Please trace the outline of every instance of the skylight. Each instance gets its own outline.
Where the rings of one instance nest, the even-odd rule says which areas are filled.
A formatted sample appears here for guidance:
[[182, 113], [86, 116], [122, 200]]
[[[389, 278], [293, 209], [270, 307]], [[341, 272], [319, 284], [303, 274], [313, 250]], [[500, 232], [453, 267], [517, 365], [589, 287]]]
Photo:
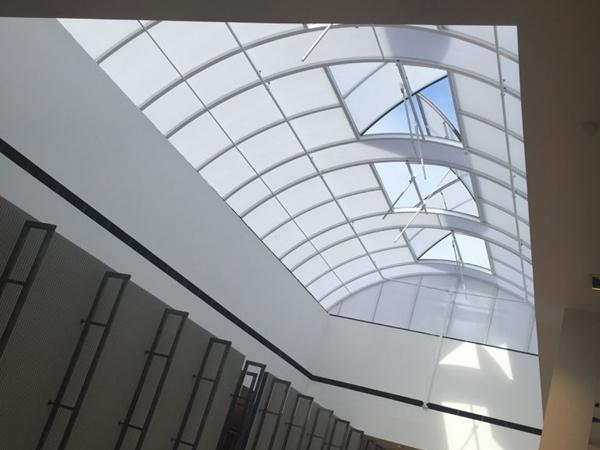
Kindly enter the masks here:
[[[506, 292], [528, 305], [533, 303], [531, 256], [527, 211], [527, 193], [515, 27], [488, 27], [493, 40], [483, 39], [480, 33], [468, 34], [470, 28], [325, 24], [292, 24], [79, 20], [60, 21], [129, 98], [242, 219], [309, 292], [328, 310], [372, 286], [417, 275], [459, 277], [458, 265], [472, 276]], [[462, 254], [462, 263], [457, 264], [454, 248]]]

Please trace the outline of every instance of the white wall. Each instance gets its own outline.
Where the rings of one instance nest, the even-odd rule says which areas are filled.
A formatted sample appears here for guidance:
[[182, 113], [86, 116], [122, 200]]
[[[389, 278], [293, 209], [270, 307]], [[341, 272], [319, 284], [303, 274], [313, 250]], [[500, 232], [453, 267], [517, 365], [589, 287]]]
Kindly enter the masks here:
[[[317, 303], [111, 81], [55, 20], [1, 19], [0, 30], [0, 136], [220, 302], [315, 374], [424, 400], [435, 363], [437, 338], [339, 318], [330, 318]], [[276, 375], [291, 380], [298, 389], [311, 392], [322, 402], [373, 434], [429, 450], [462, 449], [458, 443], [476, 427], [479, 449], [537, 449], [535, 436], [321, 384], [311, 382], [273, 353], [262, 346], [44, 186], [10, 162], [0, 156], [0, 194], [40, 220], [59, 224], [58, 232], [117, 270], [131, 273], [135, 282], [175, 307], [190, 311], [190, 318], [215, 334], [233, 341], [235, 347], [250, 358], [265, 362]], [[477, 354], [480, 370], [453, 364], [440, 365], [430, 401], [456, 407], [485, 406], [491, 416], [540, 427], [540, 413], [537, 358], [513, 353], [493, 356], [481, 347], [446, 341], [441, 355], [453, 352], [459, 344], [459, 362]], [[508, 357], [513, 379], [508, 382], [503, 364]]]

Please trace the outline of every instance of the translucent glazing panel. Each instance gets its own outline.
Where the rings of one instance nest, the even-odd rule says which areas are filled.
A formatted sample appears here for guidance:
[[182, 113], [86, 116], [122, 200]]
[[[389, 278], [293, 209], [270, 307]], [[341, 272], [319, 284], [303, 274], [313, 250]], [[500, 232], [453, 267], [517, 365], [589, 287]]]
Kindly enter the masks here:
[[316, 170], [307, 156], [301, 156], [271, 170], [263, 175], [263, 179], [268, 186], [275, 190], [288, 186], [298, 180], [304, 179], [310, 176], [316, 176]]
[[463, 117], [464, 133], [469, 147], [477, 151], [487, 154], [504, 162], [508, 162], [508, 159], [505, 135], [503, 131], [478, 120], [467, 117]]
[[431, 85], [447, 76], [446, 71], [429, 67], [421, 66], [403, 65], [411, 91], [414, 94], [430, 85]]
[[505, 97], [505, 102], [507, 121], [507, 125], [508, 129], [520, 136], [523, 136], [523, 128], [522, 113], [521, 104], [520, 100], [513, 96], [508, 93]]
[[451, 295], [439, 289], [432, 289], [427, 287], [421, 286], [418, 293], [410, 326], [411, 329], [439, 335], [441, 333], [445, 331], [444, 328], [450, 309]]
[[497, 301], [493, 315], [488, 344], [513, 349], [526, 351], [529, 347], [529, 334], [532, 322], [532, 310], [531, 306], [524, 303], [511, 302], [505, 301]]
[[[439, 109], [445, 118], [458, 130], [459, 127], [456, 115], [456, 109], [449, 78], [446, 76], [421, 90], [420, 95], [430, 101], [435, 107]], [[456, 136], [450, 134], [449, 138], [456, 139]]]
[[210, 65], [189, 79], [189, 83], [205, 104], [209, 104], [231, 92], [239, 89], [252, 83], [258, 82], [258, 77], [243, 54], [237, 54], [215, 64]]
[[264, 131], [253, 137], [239, 144], [239, 148], [258, 171], [262, 171], [280, 162], [292, 157], [303, 153], [302, 148], [287, 124], [282, 124]]
[[303, 28], [301, 24], [280, 24], [258, 23], [236, 23], [232, 22], [230, 25], [238, 39], [244, 44], [282, 33], [297, 29], [300, 30]]
[[526, 167], [524, 146], [523, 141], [512, 136], [509, 136], [509, 143], [511, 158], [511, 162], [512, 166], [524, 172], [526, 171]]
[[406, 244], [403, 239], [399, 239], [398, 241], [394, 242], [395, 239], [398, 235], [398, 230], [386, 230], [362, 235], [361, 240], [367, 249], [368, 251], [372, 252], [393, 247], [400, 247]]
[[313, 70], [305, 71], [277, 79], [270, 82], [269, 87], [275, 98], [278, 103], [287, 117], [303, 112], [312, 110], [316, 108], [334, 105], [339, 103], [331, 84], [325, 73], [324, 69], [319, 68]]
[[173, 21], [163, 21], [150, 29], [150, 33], [173, 62], [180, 72], [184, 73], [225, 52], [237, 48], [236, 42], [224, 23], [216, 22], [195, 22]]
[[333, 267], [341, 264], [348, 260], [356, 257], [365, 254], [364, 250], [358, 239], [351, 239], [326, 250], [321, 253], [327, 262]]
[[468, 264], [490, 269], [489, 257], [485, 243], [482, 239], [476, 237], [455, 233], [456, 240], [460, 252], [460, 256], [465, 264]]
[[330, 200], [331, 197], [323, 181], [318, 177], [314, 177], [290, 188], [278, 194], [279, 199], [291, 215], [295, 215], [325, 201]]
[[368, 257], [366, 256], [347, 263], [335, 269], [335, 273], [345, 282], [353, 279], [363, 274], [373, 272], [375, 268]]
[[379, 294], [379, 286], [372, 286], [361, 291], [343, 300], [340, 307], [339, 314], [346, 317], [354, 318], [364, 320], [371, 320], [373, 315]]
[[329, 272], [318, 279], [308, 286], [309, 292], [318, 300], [322, 298], [323, 296], [335, 291], [337, 287], [342, 286], [339, 280], [333, 272]]
[[304, 235], [298, 227], [292, 222], [288, 222], [263, 239], [265, 243], [277, 257], [281, 257], [280, 256], [305, 239]]
[[230, 142], [214, 120], [208, 114], [204, 114], [180, 130], [169, 139], [173, 145], [190, 163], [193, 167], [198, 168], [208, 160], [229, 146]]
[[323, 230], [331, 226], [344, 223], [345, 221], [344, 217], [335, 203], [331, 202], [331, 203], [316, 208], [301, 215], [296, 219], [298, 224], [304, 230], [307, 235], [311, 236], [319, 231]]
[[513, 53], [518, 54], [518, 35], [516, 26], [505, 26], [496, 26], [498, 36], [499, 46]]
[[253, 210], [243, 218], [248, 225], [256, 234], [259, 237], [263, 236], [267, 231], [286, 221], [289, 217], [288, 215], [275, 199], [270, 199]]
[[163, 134], [167, 133], [171, 129], [195, 112], [201, 110], [202, 106], [188, 86], [182, 83], [167, 93], [143, 111], [146, 115]]
[[521, 266], [521, 260], [519, 256], [505, 249], [494, 244], [489, 244], [491, 256], [494, 260], [500, 261], [516, 270], [520, 270]]
[[447, 333], [447, 336], [472, 342], [484, 343], [486, 339], [487, 331], [493, 300], [487, 298], [479, 297], [470, 294], [466, 296], [459, 294], [456, 298], [454, 307], [452, 312], [452, 316]]
[[325, 180], [335, 196], [347, 194], [369, 189], [377, 188], [378, 184], [371, 168], [369, 165], [361, 165], [338, 170], [324, 174]]
[[498, 88], [472, 78], [455, 73], [454, 77], [457, 95], [461, 109], [483, 117], [499, 125], [503, 125], [502, 106], [500, 92]]
[[514, 216], [503, 211], [499, 209], [494, 206], [482, 202], [481, 205], [487, 223], [493, 226], [509, 233], [516, 236], [516, 225]]
[[379, 213], [383, 214], [387, 211], [388, 207], [383, 194], [381, 191], [374, 191], [365, 193], [352, 195], [352, 196], [343, 198], [339, 200], [340, 205], [348, 218], [353, 219], [362, 216]]
[[404, 247], [400, 247], [394, 249], [381, 251], [376, 253], [372, 253], [371, 255], [373, 259], [379, 268], [388, 267], [395, 265], [403, 264], [413, 262], [412, 256], [408, 248]]
[[323, 249], [325, 247], [333, 244], [354, 235], [352, 228], [349, 225], [345, 224], [340, 226], [336, 227], [313, 238], [312, 241], [319, 250]]
[[344, 286], [336, 290], [322, 299], [320, 301], [322, 306], [329, 311], [330, 314], [339, 314], [340, 308], [341, 310], [341, 305], [339, 301], [348, 294], [348, 290]]
[[340, 108], [332, 109], [307, 115], [293, 120], [291, 123], [303, 144], [308, 149], [312, 149], [317, 147], [334, 143], [340, 141], [353, 139], [354, 135], [346, 117]]
[[353, 63], [341, 64], [330, 66], [330, 69], [340, 92], [343, 97], [347, 96], [350, 92], [358, 87], [363, 82], [379, 70], [385, 66], [385, 63], [376, 62], [374, 63]]
[[180, 77], [147, 34], [144, 33], [134, 39], [101, 63], [102, 68], [135, 104], [139, 105], [159, 90]]
[[374, 319], [375, 322], [398, 327], [404, 328], [408, 327], [418, 288], [419, 278], [409, 278], [401, 280], [386, 282], [384, 283]]
[[494, 265], [495, 273], [499, 276], [519, 287], [523, 289], [523, 275], [521, 271], [513, 268], [498, 261], [494, 261]]
[[418, 258], [421, 260], [442, 260], [455, 262], [459, 260], [458, 259], [457, 251], [454, 244], [453, 239], [451, 234], [448, 234], [445, 238], [438, 242]]
[[359, 131], [362, 132], [378, 118], [401, 101], [403, 97], [401, 91], [401, 79], [397, 68], [395, 64], [386, 64], [384, 67], [374, 73], [353, 90], [345, 99], [349, 111], [352, 116]]
[[260, 179], [256, 179], [238, 191], [227, 199], [227, 203], [241, 216], [246, 210], [270, 196], [270, 192], [264, 183]]
[[452, 31], [458, 32], [466, 35], [486, 42], [489, 44], [493, 44], [495, 40], [493, 26], [460, 25], [462, 26], [447, 26], [446, 28]]
[[405, 237], [412, 248], [417, 257], [421, 256], [426, 251], [437, 242], [449, 235], [449, 230], [444, 230], [431, 228], [415, 229], [410, 228], [406, 230]]
[[128, 36], [142, 28], [136, 20], [108, 20], [86, 19], [60, 19], [59, 21], [88, 53], [92, 58], [96, 59], [108, 50]]
[[229, 100], [213, 108], [213, 113], [219, 122], [233, 139], [237, 140], [263, 127], [274, 123], [283, 119], [276, 106], [263, 86], [259, 86], [236, 96]]
[[354, 281], [347, 283], [347, 287], [350, 291], [355, 292], [368, 286], [378, 283], [382, 280], [381, 276], [377, 273], [373, 273], [364, 276]]
[[479, 195], [483, 199], [492, 202], [504, 208], [509, 209], [513, 209], [513, 200], [511, 190], [485, 178], [481, 177], [476, 177]]
[[216, 159], [206, 166], [200, 172], [204, 179], [222, 196], [226, 195], [232, 190], [253, 177], [255, 173], [250, 166], [246, 163], [237, 150], [232, 149]]
[[300, 263], [316, 253], [314, 247], [309, 243], [305, 243], [295, 249], [286, 256], [281, 259], [283, 263], [287, 268], [292, 269]]
[[323, 259], [320, 255], [317, 255], [312, 258], [304, 263], [295, 270], [294, 270], [293, 274], [297, 277], [299, 281], [306, 285], [310, 283], [315, 280], [315, 279], [329, 270], [329, 268]]

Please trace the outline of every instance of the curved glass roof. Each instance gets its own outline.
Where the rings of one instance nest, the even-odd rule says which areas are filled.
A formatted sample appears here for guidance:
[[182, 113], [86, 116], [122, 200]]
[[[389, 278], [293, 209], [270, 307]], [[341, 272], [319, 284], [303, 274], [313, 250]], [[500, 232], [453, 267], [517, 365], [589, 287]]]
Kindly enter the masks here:
[[516, 27], [401, 26], [76, 20], [60, 21], [132, 101], [322, 305], [331, 311], [362, 290], [393, 280], [442, 274], [464, 280], [458, 284], [467, 290], [465, 277], [489, 284], [532, 310], [533, 288], [516, 32]]

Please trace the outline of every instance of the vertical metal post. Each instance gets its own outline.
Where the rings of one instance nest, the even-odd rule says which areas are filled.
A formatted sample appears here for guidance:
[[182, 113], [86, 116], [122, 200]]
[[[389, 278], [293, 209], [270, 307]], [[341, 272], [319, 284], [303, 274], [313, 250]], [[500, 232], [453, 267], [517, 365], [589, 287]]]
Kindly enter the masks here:
[[[0, 299], [8, 283], [22, 287], [0, 339], [0, 359], [1, 359], [16, 323], [23, 307], [47, 250], [51, 239], [57, 226], [49, 224], [32, 221], [26, 221], [22, 228], [4, 269], [0, 277]], [[11, 277], [12, 272], [15, 267], [27, 240], [32, 230], [40, 230], [44, 232], [44, 236], [35, 256], [25, 280], [21, 280]]]
[[[52, 407], [36, 449], [41, 450], [44, 446], [60, 407], [70, 412], [70, 416], [59, 445], [57, 449], [62, 450], [66, 447], [82, 404], [92, 379], [97, 365], [100, 358], [107, 338], [110, 332], [113, 321], [118, 309], [124, 292], [131, 275], [112, 272], [106, 272], [103, 277], [94, 299], [90, 310], [86, 319], [81, 319], [84, 325], [56, 397], [54, 401], [51, 401]], [[82, 350], [92, 326], [104, 328], [87, 371], [82, 385], [76, 399], [74, 406], [64, 405], [63, 399], [74, 372]], [[120, 284], [105, 324], [96, 320], [95, 315], [108, 283], [112, 279], [119, 280]]]
[[[157, 404], [175, 352], [179, 338], [188, 315], [189, 313], [167, 308], [163, 314], [153, 341], [151, 348], [148, 352], [148, 355], [132, 400], [125, 419], [120, 423], [122, 427], [114, 450], [120, 450], [129, 428], [137, 429], [140, 433], [135, 448], [137, 450], [141, 449]], [[166, 361], [157, 385], [149, 408], [142, 426], [137, 426], [131, 423], [132, 418], [152, 363], [156, 357], [164, 358]], [[175, 336], [167, 354], [159, 353], [156, 351], [167, 320], [169, 316], [175, 316], [181, 318], [177, 328]]]
[[[300, 436], [298, 445], [296, 450], [299, 450], [301, 442], [303, 438], [310, 413], [312, 405], [313, 398], [299, 393], [296, 397], [289, 423], [286, 431], [282, 446], [282, 450], [286, 450], [292, 428], [300, 428]], [[301, 425], [294, 422], [299, 408], [301, 400], [308, 401], [308, 404], [304, 418]]]
[[[222, 374], [231, 346], [231, 342], [212, 337], [209, 341], [207, 349], [203, 357], [200, 367], [196, 376], [193, 388], [177, 435], [174, 441], [173, 450], [177, 450], [180, 444], [188, 446], [195, 450], [197, 449], [217, 390], [220, 382]], [[188, 442], [183, 440], [183, 436], [189, 420], [200, 385], [203, 381], [211, 384], [211, 388], [198, 425], [193, 442]], [[223, 348], [215, 376], [212, 378], [205, 375], [206, 367], [210, 356], [217, 345], [223, 346]]]

